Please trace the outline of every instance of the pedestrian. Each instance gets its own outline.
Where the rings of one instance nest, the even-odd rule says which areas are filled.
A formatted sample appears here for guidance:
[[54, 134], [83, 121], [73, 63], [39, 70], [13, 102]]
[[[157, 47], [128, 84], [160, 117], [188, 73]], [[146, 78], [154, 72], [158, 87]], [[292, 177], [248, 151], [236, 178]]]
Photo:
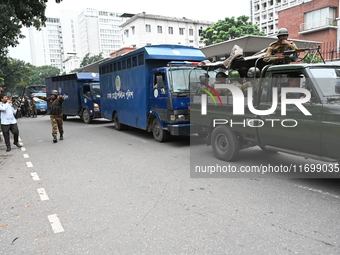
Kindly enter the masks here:
[[284, 53], [284, 51], [290, 50], [294, 50], [298, 49], [296, 45], [293, 41], [288, 41], [288, 31], [286, 28], [282, 28], [278, 30], [278, 35], [277, 33], [278, 40], [271, 43], [268, 48], [265, 54], [266, 59], [265, 57], [263, 60], [265, 62], [269, 62], [275, 64], [288, 64], [290, 63], [290, 59], [285, 56], [271, 57], [268, 56], [273, 56], [279, 53]]
[[4, 95], [5, 94], [0, 94], [0, 103], [1, 123], [1, 127], [3, 134], [5, 142], [7, 148], [6, 149], [7, 152], [11, 151], [10, 138], [9, 130], [13, 134], [14, 138], [14, 144], [19, 148], [23, 147], [19, 144], [18, 140], [19, 136], [19, 131], [16, 118], [15, 117], [17, 110], [20, 110], [20, 107], [16, 110], [12, 107], [11, 103], [11, 99]]
[[60, 136], [60, 140], [63, 140], [63, 136], [64, 132], [63, 127], [63, 112], [62, 105], [64, 100], [63, 96], [59, 94], [57, 90], [52, 90], [50, 94], [50, 97], [46, 97], [42, 96], [32, 95], [33, 98], [36, 97], [48, 102], [49, 102], [50, 118], [52, 126], [52, 132], [53, 142], [57, 144], [57, 139], [58, 129]]

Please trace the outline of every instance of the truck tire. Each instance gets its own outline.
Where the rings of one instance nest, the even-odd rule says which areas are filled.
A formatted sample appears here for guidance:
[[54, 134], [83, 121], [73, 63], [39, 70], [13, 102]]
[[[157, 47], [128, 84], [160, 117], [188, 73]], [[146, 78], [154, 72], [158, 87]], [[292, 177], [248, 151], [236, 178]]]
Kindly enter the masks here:
[[153, 121], [152, 126], [152, 131], [154, 139], [158, 142], [162, 142], [166, 141], [169, 137], [169, 132], [167, 130], [163, 130], [161, 125], [158, 119], [156, 117]]
[[84, 122], [84, 123], [88, 124], [92, 122], [92, 118], [87, 110], [88, 109], [84, 109], [82, 113], [82, 118]]
[[126, 127], [123, 123], [122, 125], [119, 121], [118, 114], [119, 113], [115, 113], [114, 116], [113, 120], [114, 120], [115, 129], [118, 131], [124, 130]]
[[223, 125], [218, 125], [213, 131], [212, 133], [211, 140], [212, 147], [214, 154], [218, 159], [226, 161], [233, 161], [237, 156], [239, 152], [240, 147], [240, 143], [238, 138], [236, 134], [231, 130], [229, 126]]

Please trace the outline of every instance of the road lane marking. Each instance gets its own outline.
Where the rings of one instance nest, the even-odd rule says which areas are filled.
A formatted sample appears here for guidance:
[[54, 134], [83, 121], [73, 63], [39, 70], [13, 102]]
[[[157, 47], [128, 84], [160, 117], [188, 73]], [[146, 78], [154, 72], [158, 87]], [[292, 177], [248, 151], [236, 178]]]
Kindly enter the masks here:
[[27, 154], [23, 154], [24, 158], [29, 158], [29, 155]]
[[26, 148], [25, 147], [21, 147], [21, 151], [26, 151]]
[[33, 166], [34, 165], [30, 162], [26, 162], [26, 164], [28, 168], [32, 168]]
[[35, 181], [39, 181], [40, 179], [37, 173], [38, 172], [32, 172], [31, 175], [33, 180]]
[[54, 215], [49, 215], [48, 218], [52, 228], [55, 234], [56, 233], [64, 232], [64, 228], [63, 228], [57, 215], [58, 214], [52, 214]]
[[49, 198], [44, 188], [40, 188], [36, 190], [38, 191], [41, 201], [49, 200]]
[[311, 191], [315, 192], [328, 196], [338, 199], [340, 199], [340, 196], [333, 194], [330, 193], [322, 190], [316, 189], [315, 189], [308, 187], [300, 185], [294, 185], [296, 186], [300, 188], [301, 188]]

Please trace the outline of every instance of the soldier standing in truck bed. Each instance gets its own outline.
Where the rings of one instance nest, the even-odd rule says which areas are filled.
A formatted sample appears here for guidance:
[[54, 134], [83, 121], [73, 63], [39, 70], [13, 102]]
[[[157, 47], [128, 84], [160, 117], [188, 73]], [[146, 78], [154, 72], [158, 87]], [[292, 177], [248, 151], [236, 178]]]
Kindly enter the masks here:
[[[296, 50], [297, 48], [296, 44], [294, 42], [286, 40], [288, 39], [288, 30], [285, 28], [281, 28], [278, 32], [277, 36], [278, 40], [270, 44], [266, 52], [265, 56], [271, 56], [275, 55], [279, 53], [283, 53], [284, 51], [291, 50]], [[289, 64], [290, 62], [289, 58], [288, 58], [284, 56], [280, 57], [268, 57], [263, 59], [263, 61], [268, 62], [275, 64]]]

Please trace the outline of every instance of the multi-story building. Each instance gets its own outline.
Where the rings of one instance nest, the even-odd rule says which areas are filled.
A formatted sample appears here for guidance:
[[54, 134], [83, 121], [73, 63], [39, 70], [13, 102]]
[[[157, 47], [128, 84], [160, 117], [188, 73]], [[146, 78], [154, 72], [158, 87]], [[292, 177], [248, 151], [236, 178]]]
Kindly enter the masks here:
[[[251, 0], [251, 21], [255, 24], [259, 26], [260, 30], [264, 31], [268, 35], [275, 35], [279, 28], [278, 23], [279, 25], [279, 11], [288, 8], [298, 5], [305, 2], [312, 1], [310, 0]], [[290, 17], [290, 21], [292, 20]]]
[[295, 39], [319, 41], [322, 42], [321, 49], [323, 56], [326, 60], [332, 60], [340, 58], [339, 52], [338, 33], [339, 1], [337, 0], [313, 0], [311, 1], [306, 1], [300, 5], [285, 9], [279, 12], [279, 26], [287, 28], [289, 32], [289, 36]]
[[199, 48], [204, 47], [203, 41], [200, 40], [200, 33], [205, 29], [215, 23], [214, 22], [195, 20], [191, 20], [184, 17], [182, 18], [170, 17], [148, 14], [144, 13], [138, 13], [121, 25], [123, 39], [122, 46], [125, 47], [142, 47], [147, 45], [166, 44], [179, 44]]
[[31, 50], [32, 64], [37, 66], [50, 65], [62, 69], [63, 53], [63, 41], [60, 23], [60, 18], [47, 18], [46, 27], [44, 27], [39, 31], [31, 27], [29, 31], [30, 46]]
[[[31, 50], [32, 64], [37, 66], [48, 65], [54, 66], [67, 73], [70, 71], [68, 67], [81, 62], [75, 61], [77, 58], [82, 59], [86, 54], [97, 55], [103, 52], [103, 57], [107, 57], [112, 52], [121, 48], [122, 43], [119, 26], [128, 18], [121, 17], [120, 13], [109, 12], [105, 11], [100, 11], [93, 9], [86, 9], [81, 12], [71, 11], [62, 11], [59, 18], [47, 18], [46, 26], [39, 31], [34, 28], [29, 29], [30, 46]], [[68, 57], [70, 52], [73, 56], [72, 58]], [[72, 64], [67, 63], [67, 61], [72, 61]]]

